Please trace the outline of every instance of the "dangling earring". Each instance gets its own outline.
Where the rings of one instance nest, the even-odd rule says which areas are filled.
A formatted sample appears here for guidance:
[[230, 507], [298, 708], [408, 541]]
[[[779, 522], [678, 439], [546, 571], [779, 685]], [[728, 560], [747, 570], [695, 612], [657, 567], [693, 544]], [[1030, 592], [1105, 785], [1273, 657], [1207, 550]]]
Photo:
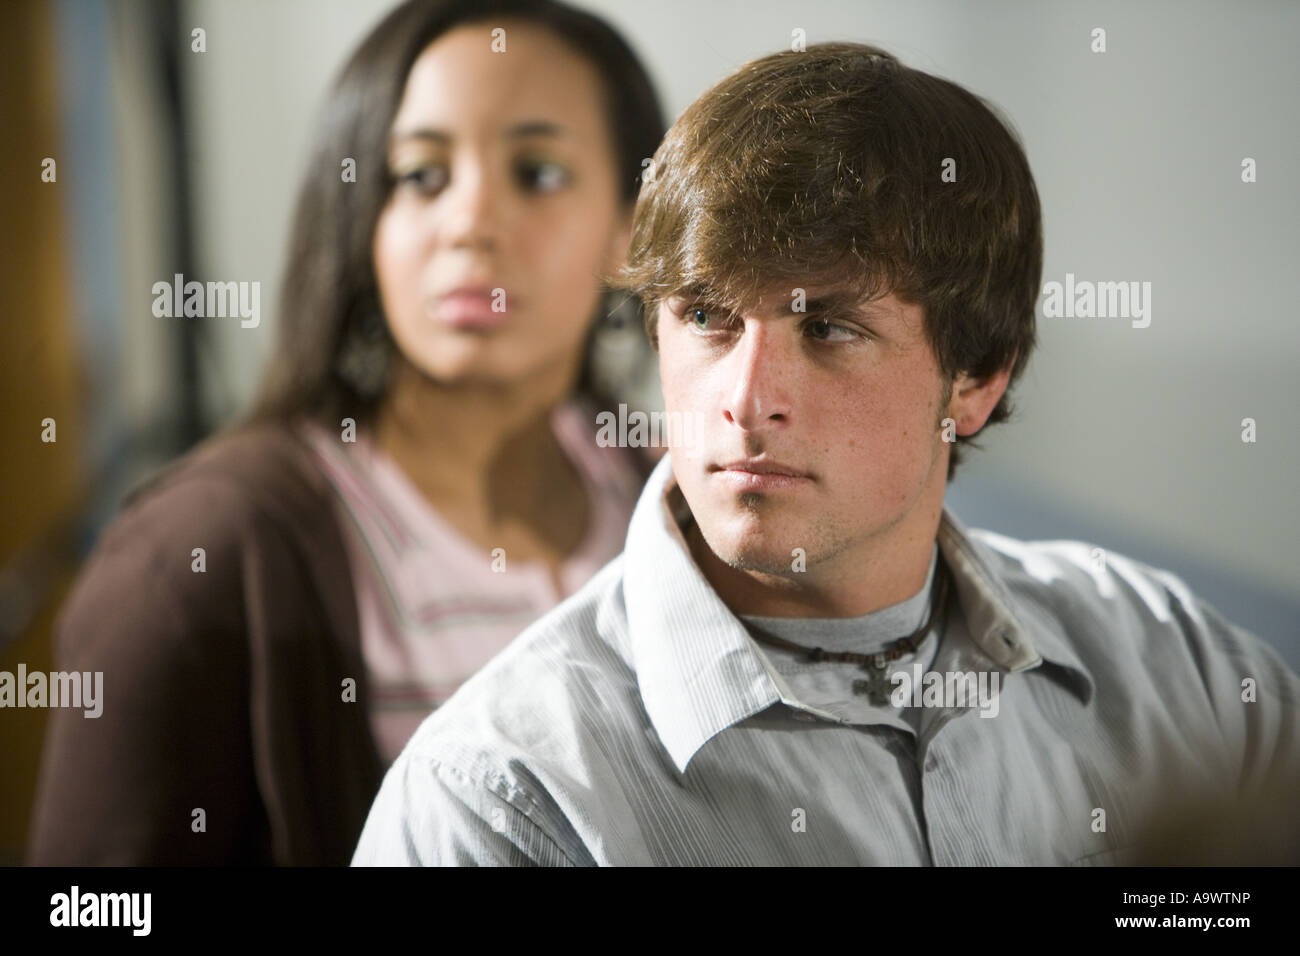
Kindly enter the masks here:
[[588, 378], [599, 400], [614, 403], [621, 401], [633, 403], [633, 407], [653, 408], [656, 401], [652, 396], [658, 387], [657, 366], [642, 323], [640, 305], [635, 297], [618, 290], [608, 290], [602, 299], [601, 312], [593, 328], [588, 347]]
[[601, 317], [597, 324], [601, 331], [622, 331], [636, 324], [638, 316], [638, 303], [635, 297], [621, 290], [607, 290], [602, 297], [601, 306]]
[[339, 374], [363, 399], [372, 400], [383, 394], [387, 384], [393, 344], [381, 314], [377, 310], [367, 309], [358, 321], [349, 322], [349, 329], [344, 345], [340, 352], [337, 366]]

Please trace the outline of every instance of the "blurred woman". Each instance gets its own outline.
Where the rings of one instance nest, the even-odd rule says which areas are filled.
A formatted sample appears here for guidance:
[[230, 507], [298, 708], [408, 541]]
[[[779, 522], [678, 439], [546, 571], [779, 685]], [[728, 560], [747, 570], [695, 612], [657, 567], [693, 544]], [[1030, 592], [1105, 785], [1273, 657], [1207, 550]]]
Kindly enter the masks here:
[[613, 305], [601, 288], [624, 255], [641, 168], [664, 133], [651, 82], [625, 42], [601, 20], [558, 3], [412, 0], [390, 13], [361, 44], [335, 83], [299, 203], [281, 298], [278, 346], [254, 412], [238, 426], [202, 445], [137, 494], [97, 545], [62, 615], [59, 668], [103, 673], [103, 716], [56, 710], [48, 735], [28, 859], [38, 863], [346, 863], [384, 771], [423, 718], [539, 615], [576, 590], [619, 550], [646, 465], [626, 449], [596, 447], [595, 412], [609, 404], [589, 361]]

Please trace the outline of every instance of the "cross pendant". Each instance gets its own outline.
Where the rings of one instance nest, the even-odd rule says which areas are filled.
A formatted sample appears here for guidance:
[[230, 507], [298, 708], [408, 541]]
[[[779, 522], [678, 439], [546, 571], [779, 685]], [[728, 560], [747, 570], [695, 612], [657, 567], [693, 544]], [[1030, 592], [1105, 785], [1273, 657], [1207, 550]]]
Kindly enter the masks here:
[[887, 706], [890, 702], [892, 691], [892, 684], [889, 679], [888, 662], [882, 653], [873, 657], [870, 663], [861, 665], [868, 675], [866, 679], [853, 680], [852, 687], [854, 693], [867, 695], [870, 703], [876, 706]]

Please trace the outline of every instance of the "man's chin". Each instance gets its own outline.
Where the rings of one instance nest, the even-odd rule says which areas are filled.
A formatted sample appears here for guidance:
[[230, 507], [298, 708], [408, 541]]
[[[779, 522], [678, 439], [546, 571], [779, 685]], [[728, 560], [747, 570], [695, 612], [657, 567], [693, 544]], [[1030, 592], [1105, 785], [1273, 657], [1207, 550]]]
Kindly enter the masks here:
[[763, 526], [774, 524], [762, 520], [751, 514], [743, 514], [711, 528], [701, 527], [701, 532], [710, 549], [717, 558], [734, 569], [782, 576], [790, 574], [799, 555], [795, 541], [799, 536], [796, 531]]
[[742, 550], [719, 556], [728, 566], [736, 570], [752, 573], [780, 577], [790, 577], [794, 572], [794, 563], [798, 556], [751, 549]]

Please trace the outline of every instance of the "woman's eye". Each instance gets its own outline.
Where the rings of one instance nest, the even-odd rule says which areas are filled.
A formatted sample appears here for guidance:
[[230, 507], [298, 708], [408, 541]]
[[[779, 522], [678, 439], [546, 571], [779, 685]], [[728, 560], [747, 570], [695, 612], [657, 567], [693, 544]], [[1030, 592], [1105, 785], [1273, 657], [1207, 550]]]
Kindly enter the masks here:
[[448, 178], [444, 166], [431, 165], [416, 168], [397, 175], [398, 184], [413, 188], [422, 193], [430, 194], [435, 193], [445, 187]]
[[544, 193], [555, 192], [567, 186], [571, 178], [567, 170], [561, 165], [551, 162], [542, 161], [540, 162], [529, 162], [520, 164], [518, 171], [520, 181], [528, 190]]

